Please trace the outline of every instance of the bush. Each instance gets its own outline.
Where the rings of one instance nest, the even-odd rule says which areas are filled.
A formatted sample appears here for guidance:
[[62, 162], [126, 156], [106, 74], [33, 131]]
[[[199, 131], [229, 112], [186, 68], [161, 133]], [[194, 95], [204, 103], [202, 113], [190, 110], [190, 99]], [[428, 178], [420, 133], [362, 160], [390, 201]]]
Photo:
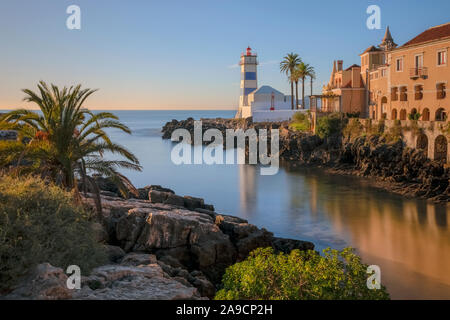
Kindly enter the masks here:
[[300, 112], [296, 112], [293, 116], [293, 120], [290, 125], [291, 128], [297, 131], [305, 132], [311, 130], [311, 124], [309, 118], [309, 114], [307, 114]]
[[333, 114], [326, 116], [317, 119], [317, 127], [316, 132], [318, 136], [322, 139], [341, 132], [343, 123], [343, 119], [341, 118], [340, 114]]
[[360, 119], [354, 118], [350, 118], [348, 123], [343, 130], [343, 135], [351, 140], [355, 139], [363, 135], [364, 131], [364, 127], [359, 120]]
[[289, 255], [281, 253], [276, 255], [272, 248], [261, 248], [252, 252], [247, 260], [236, 264], [228, 268], [223, 278], [223, 288], [217, 292], [215, 299], [220, 300], [256, 299], [273, 300], [342, 299], [389, 299], [389, 295], [384, 286], [378, 290], [368, 290], [367, 285], [367, 265], [363, 264], [350, 247], [341, 251], [325, 249], [323, 257], [314, 251], [306, 251], [293, 250]]
[[415, 121], [419, 120], [422, 115], [419, 113], [412, 113], [408, 114], [408, 119], [411, 120]]
[[0, 175], [0, 291], [4, 291], [11, 287], [32, 268], [40, 263], [46, 262], [65, 269], [69, 265], [79, 265], [83, 274], [86, 274], [94, 267], [106, 261], [106, 255], [101, 245], [96, 242], [87, 214], [83, 209], [73, 203], [73, 194], [68, 193], [53, 185], [44, 183], [41, 179], [31, 177], [18, 179]]

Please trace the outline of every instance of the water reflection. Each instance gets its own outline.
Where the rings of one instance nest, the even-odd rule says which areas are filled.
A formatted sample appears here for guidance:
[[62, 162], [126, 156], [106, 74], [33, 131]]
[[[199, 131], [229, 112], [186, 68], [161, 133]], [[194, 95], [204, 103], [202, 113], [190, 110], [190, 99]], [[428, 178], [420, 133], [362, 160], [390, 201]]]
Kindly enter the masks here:
[[[318, 249], [328, 246], [339, 248], [347, 246], [355, 247], [366, 263], [380, 265], [383, 281], [388, 287], [394, 298], [450, 298], [450, 227], [448, 221], [450, 210], [449, 205], [438, 205], [425, 201], [404, 198], [371, 187], [366, 180], [358, 178], [330, 175], [318, 170], [285, 167], [278, 178], [271, 180], [272, 187], [268, 189], [264, 183], [265, 177], [258, 176], [258, 172], [251, 165], [240, 168], [241, 190], [241, 207], [246, 212], [260, 212], [265, 208], [265, 214], [278, 219], [275, 223], [289, 235], [309, 239], [318, 244]], [[270, 191], [287, 194], [286, 203], [281, 202], [276, 216], [270, 209], [271, 202]]]

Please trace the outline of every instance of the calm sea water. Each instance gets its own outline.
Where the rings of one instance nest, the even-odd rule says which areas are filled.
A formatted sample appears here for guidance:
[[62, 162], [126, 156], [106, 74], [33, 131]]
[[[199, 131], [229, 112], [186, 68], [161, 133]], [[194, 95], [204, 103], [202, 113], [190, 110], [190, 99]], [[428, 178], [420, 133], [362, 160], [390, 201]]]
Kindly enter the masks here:
[[173, 145], [172, 141], [161, 139], [161, 126], [173, 119], [224, 117], [234, 117], [234, 111], [113, 111], [134, 131], [132, 136], [112, 131], [113, 139], [124, 145], [137, 155], [144, 167], [143, 172], [125, 172], [137, 187], [153, 184], [159, 184], [173, 189], [177, 194], [201, 197], [208, 203], [214, 204], [216, 211], [241, 217], [260, 227], [264, 227], [279, 236], [312, 241], [319, 250], [328, 247], [339, 249], [349, 246], [356, 248], [366, 264], [380, 265], [382, 274], [382, 283], [386, 285], [393, 298], [401, 299], [430, 298], [450, 298], [450, 205], [435, 205], [426, 201], [406, 199], [371, 187], [366, 179], [326, 174], [319, 170], [281, 168], [276, 176], [260, 176], [258, 167], [249, 165], [176, 165], [171, 162], [170, 155]]

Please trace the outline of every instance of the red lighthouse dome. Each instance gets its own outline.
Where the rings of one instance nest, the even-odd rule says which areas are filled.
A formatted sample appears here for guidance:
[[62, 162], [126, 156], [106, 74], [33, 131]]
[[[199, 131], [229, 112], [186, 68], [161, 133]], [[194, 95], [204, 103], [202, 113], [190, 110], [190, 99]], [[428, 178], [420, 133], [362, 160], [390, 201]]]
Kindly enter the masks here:
[[246, 50], [246, 54], [247, 56], [251, 56], [252, 55], [251, 50], [252, 50], [249, 46]]

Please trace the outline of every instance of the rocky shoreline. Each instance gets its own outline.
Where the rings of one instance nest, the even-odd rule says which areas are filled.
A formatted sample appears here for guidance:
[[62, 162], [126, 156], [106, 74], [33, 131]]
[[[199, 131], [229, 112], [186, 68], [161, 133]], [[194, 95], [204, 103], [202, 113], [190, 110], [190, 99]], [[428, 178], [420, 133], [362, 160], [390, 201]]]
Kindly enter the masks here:
[[[361, 176], [369, 179], [375, 186], [394, 193], [413, 198], [421, 198], [440, 203], [446, 203], [450, 201], [450, 168], [446, 167], [441, 163], [428, 159], [421, 151], [407, 148], [401, 140], [393, 143], [378, 135], [363, 135], [353, 138], [336, 135], [324, 139], [312, 134], [299, 132], [289, 129], [289, 122], [273, 123], [252, 123], [251, 119], [202, 119], [203, 132], [211, 128], [218, 129], [224, 134], [227, 129], [245, 129], [253, 128], [257, 130], [262, 129], [279, 129], [280, 135], [280, 157], [282, 161], [295, 166], [314, 166], [323, 168], [328, 172], [336, 174]], [[173, 131], [180, 128], [187, 129], [192, 135], [194, 128], [194, 119], [190, 118], [182, 121], [173, 120], [165, 124], [162, 129], [163, 139], [170, 139]]]
[[[139, 197], [127, 199], [118, 196], [112, 188], [102, 191], [103, 222], [94, 224], [94, 230], [99, 242], [103, 243], [108, 254], [108, 264], [96, 268], [88, 275], [82, 274], [81, 289], [69, 290], [66, 284], [68, 277], [63, 270], [47, 263], [39, 264], [5, 299], [183, 299], [211, 299], [220, 285], [225, 269], [229, 266], [246, 258], [250, 252], [259, 247], [272, 247], [277, 251], [287, 253], [294, 249], [313, 250], [315, 246], [310, 242], [297, 240], [278, 238], [264, 228], [260, 229], [243, 219], [215, 212], [213, 206], [205, 204], [203, 199], [176, 195], [172, 190], [158, 186], [150, 186], [139, 189]], [[87, 194], [83, 201], [90, 210], [95, 210], [95, 195]]]

